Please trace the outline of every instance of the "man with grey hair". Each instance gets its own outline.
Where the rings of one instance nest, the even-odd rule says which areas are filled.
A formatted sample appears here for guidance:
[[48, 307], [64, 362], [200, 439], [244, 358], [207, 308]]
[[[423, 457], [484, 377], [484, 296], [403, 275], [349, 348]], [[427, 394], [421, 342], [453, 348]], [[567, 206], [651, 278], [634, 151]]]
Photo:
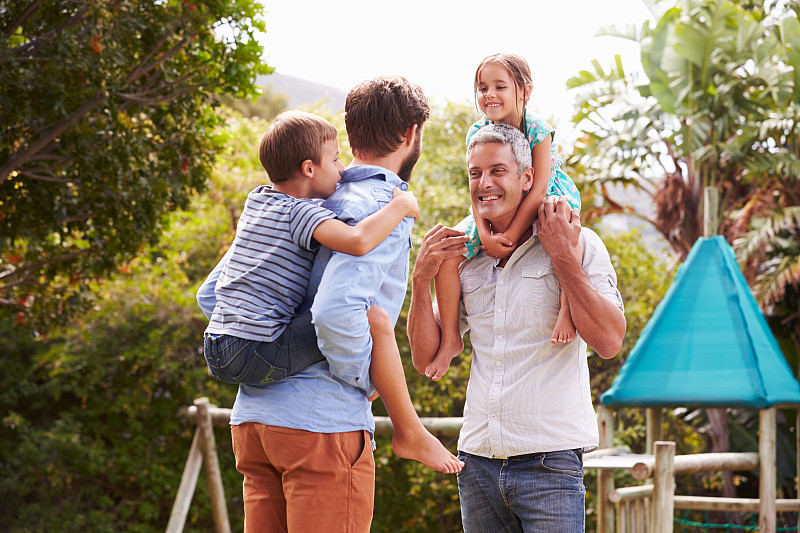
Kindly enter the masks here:
[[[569, 533], [584, 532], [583, 452], [598, 447], [598, 432], [592, 402], [587, 359], [587, 343], [602, 358], [612, 358], [621, 347], [626, 325], [614, 270], [605, 246], [595, 233], [580, 226], [579, 212], [571, 210], [566, 200], [548, 196], [539, 208], [538, 218], [508, 259], [494, 259], [483, 253], [461, 264], [461, 330], [470, 332], [473, 354], [462, 428], [458, 442], [459, 458], [466, 463], [458, 478], [464, 532], [511, 531]], [[472, 211], [489, 221], [494, 231], [505, 232], [534, 178], [529, 145], [518, 129], [501, 124], [484, 127], [470, 139], [467, 156]], [[441, 338], [436, 305], [431, 296], [430, 285], [443, 260], [463, 253], [464, 235], [438, 224], [425, 237], [412, 274], [412, 296], [408, 328], [414, 366], [422, 373], [437, 353]], [[549, 339], [559, 311], [561, 290], [565, 292], [579, 337], [567, 344], [552, 344]]]

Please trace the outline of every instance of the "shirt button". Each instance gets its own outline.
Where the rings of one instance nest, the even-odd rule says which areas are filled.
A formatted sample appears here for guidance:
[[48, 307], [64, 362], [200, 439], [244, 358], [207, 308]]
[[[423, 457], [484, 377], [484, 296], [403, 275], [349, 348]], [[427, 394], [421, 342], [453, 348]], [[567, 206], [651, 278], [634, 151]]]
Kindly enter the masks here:
[[359, 266], [358, 265], [357, 270], [360, 272], [364, 270], [364, 267], [363, 266]]
[[495, 362], [495, 366], [499, 366], [497, 367], [501, 366], [502, 362], [498, 360], [498, 361]]
[[540, 271], [539, 269], [537, 272], [538, 275], [541, 275], [542, 273], [541, 269]]
[[504, 283], [504, 280], [500, 280], [499, 283], [501, 285], [505, 284]]
[[498, 312], [503, 312], [503, 308], [498, 308]]

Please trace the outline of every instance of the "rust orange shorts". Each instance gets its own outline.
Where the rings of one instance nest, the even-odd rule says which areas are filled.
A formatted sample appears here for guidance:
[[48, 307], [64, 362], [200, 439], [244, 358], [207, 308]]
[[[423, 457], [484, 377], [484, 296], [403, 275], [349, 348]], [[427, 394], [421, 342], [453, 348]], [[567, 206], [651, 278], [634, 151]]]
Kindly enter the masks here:
[[369, 532], [374, 504], [375, 465], [368, 431], [359, 431], [327, 434], [254, 423], [245, 423], [231, 428], [237, 470], [244, 475], [243, 492], [245, 516], [244, 533], [324, 531], [328, 533], [354, 533]]

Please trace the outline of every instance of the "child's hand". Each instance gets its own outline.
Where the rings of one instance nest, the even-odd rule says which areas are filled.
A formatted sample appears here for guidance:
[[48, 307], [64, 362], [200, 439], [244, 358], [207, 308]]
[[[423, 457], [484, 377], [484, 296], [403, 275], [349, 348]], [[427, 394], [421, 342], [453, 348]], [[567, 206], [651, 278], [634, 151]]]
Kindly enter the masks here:
[[396, 186], [393, 190], [393, 200], [401, 201], [407, 204], [407, 216], [414, 218], [415, 222], [419, 218], [420, 214], [419, 206], [416, 197], [412, 191], [403, 191]]
[[482, 240], [481, 248], [486, 254], [495, 259], [502, 259], [510, 257], [513, 252], [517, 247], [516, 243], [507, 238], [502, 233], [490, 234], [485, 240]]

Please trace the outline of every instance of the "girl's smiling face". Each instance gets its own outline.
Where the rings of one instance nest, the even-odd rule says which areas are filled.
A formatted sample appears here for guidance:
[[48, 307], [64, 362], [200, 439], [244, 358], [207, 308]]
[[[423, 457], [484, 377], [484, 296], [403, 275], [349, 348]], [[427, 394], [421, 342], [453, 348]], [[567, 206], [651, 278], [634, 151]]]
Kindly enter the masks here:
[[519, 127], [530, 88], [524, 89], [516, 85], [510, 74], [505, 68], [493, 63], [488, 63], [480, 71], [476, 97], [480, 109], [493, 123], [506, 123], [515, 127]]

